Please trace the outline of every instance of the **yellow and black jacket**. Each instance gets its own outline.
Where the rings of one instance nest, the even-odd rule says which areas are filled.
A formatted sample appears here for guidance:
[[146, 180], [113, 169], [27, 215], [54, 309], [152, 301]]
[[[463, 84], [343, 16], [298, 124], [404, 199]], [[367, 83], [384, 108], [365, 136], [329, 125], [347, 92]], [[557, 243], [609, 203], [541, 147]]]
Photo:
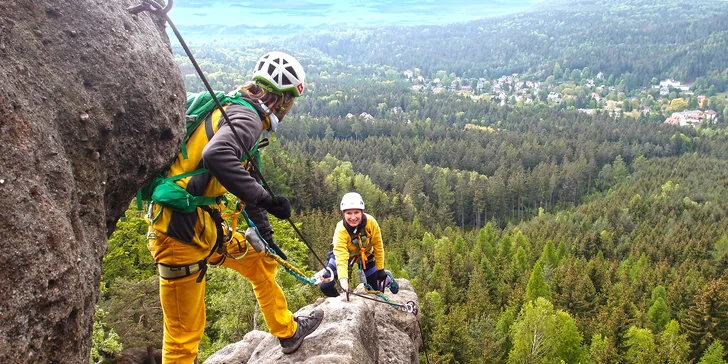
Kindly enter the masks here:
[[345, 226], [343, 220], [337, 223], [333, 237], [333, 251], [335, 258], [338, 277], [348, 277], [348, 271], [349, 259], [364, 254], [364, 262], [366, 262], [373, 253], [377, 270], [384, 269], [384, 251], [380, 227], [377, 222], [371, 215], [364, 213], [366, 224], [361, 234], [355, 236], [356, 242], [353, 241], [352, 236]]
[[[167, 171], [167, 178], [201, 168], [207, 168], [208, 172], [174, 181], [194, 196], [220, 197], [228, 191], [246, 203], [246, 211], [264, 237], [271, 237], [272, 231], [265, 209], [254, 206], [257, 202], [265, 198], [269, 195], [258, 181], [258, 176], [247, 171], [241, 162], [244, 152], [240, 147], [230, 127], [226, 123], [219, 110], [215, 110], [191, 135], [186, 144], [187, 159], [180, 153]], [[184, 243], [210, 247], [215, 243], [217, 236], [217, 228], [209, 213], [200, 208], [191, 213], [178, 212], [155, 204], [151, 216], [158, 216], [153, 223], [153, 228]], [[261, 115], [266, 115], [245, 95], [242, 97], [257, 109], [257, 113], [247, 107], [235, 104], [230, 104], [223, 107], [247, 150], [251, 150], [258, 140], [263, 130], [270, 126], [264, 123], [269, 122], [268, 118], [261, 120]], [[223, 204], [209, 205], [212, 209], [223, 211]]]

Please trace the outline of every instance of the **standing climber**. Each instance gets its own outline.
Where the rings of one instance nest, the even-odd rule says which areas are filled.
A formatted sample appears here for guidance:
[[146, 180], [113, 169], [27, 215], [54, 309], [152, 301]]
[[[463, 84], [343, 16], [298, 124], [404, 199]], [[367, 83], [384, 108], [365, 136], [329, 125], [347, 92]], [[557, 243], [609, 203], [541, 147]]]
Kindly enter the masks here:
[[275, 131], [279, 123], [293, 106], [295, 99], [303, 94], [305, 74], [301, 64], [290, 55], [280, 52], [270, 52], [261, 57], [256, 64], [252, 80], [238, 90], [245, 103], [229, 103], [223, 106], [230, 121], [229, 126], [218, 109], [205, 119], [190, 136], [184, 147], [166, 173], [171, 178], [204, 167], [207, 172], [173, 180], [175, 184], [193, 196], [199, 196], [212, 204], [203, 204], [188, 212], [177, 211], [157, 201], [152, 206], [148, 247], [158, 267], [160, 276], [160, 295], [164, 318], [163, 363], [192, 363], [196, 358], [206, 322], [204, 298], [207, 264], [221, 265], [235, 270], [250, 280], [259, 305], [271, 334], [279, 338], [283, 353], [289, 354], [297, 350], [305, 337], [312, 333], [323, 320], [323, 312], [317, 309], [307, 316], [292, 317], [282, 290], [276, 282], [277, 262], [265, 253], [249, 249], [241, 259], [230, 259], [226, 253], [246, 245], [245, 237], [234, 231], [232, 237], [225, 239], [220, 216], [225, 206], [220, 199], [228, 191], [245, 203], [245, 211], [273, 250], [284, 256], [273, 240], [273, 230], [268, 218], [268, 212], [280, 219], [290, 218], [291, 208], [289, 200], [280, 196], [273, 197], [259, 184], [256, 170], [249, 172], [241, 161], [246, 157], [240, 143], [248, 150], [252, 149], [264, 130]]
[[[336, 224], [333, 237], [332, 248], [327, 257], [327, 267], [334, 275], [333, 279], [320, 285], [323, 294], [330, 297], [335, 297], [339, 295], [335, 283], [337, 278], [343, 291], [349, 291], [348, 280], [349, 268], [357, 264], [361, 267], [366, 277], [366, 283], [371, 287], [382, 292], [388, 287], [392, 293], [396, 294], [399, 288], [390, 271], [384, 269], [384, 251], [380, 228], [373, 216], [364, 213], [365, 205], [361, 195], [355, 192], [348, 192], [341, 198], [340, 209], [344, 219]], [[330, 273], [323, 271], [319, 273], [326, 278], [330, 278]]]

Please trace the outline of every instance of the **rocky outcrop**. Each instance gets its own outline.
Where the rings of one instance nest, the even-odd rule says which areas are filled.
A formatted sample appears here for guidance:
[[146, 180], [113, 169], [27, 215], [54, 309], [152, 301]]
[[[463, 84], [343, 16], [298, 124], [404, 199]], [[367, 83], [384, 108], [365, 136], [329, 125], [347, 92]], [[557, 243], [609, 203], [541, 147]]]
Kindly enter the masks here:
[[[349, 363], [355, 364], [370, 363], [419, 363], [419, 352], [422, 342], [418, 321], [419, 317], [409, 313], [398, 311], [386, 304], [378, 303], [354, 295], [348, 303], [339, 298], [328, 298], [300, 309], [295, 315], [305, 315], [318, 308], [325, 311], [324, 320], [316, 331], [305, 339], [299, 350], [287, 356], [281, 352], [278, 339], [266, 332], [254, 331], [247, 334], [240, 342], [229, 345], [206, 360], [204, 364], [254, 363], [258, 364], [275, 363], [306, 363], [310, 364]], [[418, 299], [410, 282], [404, 279], [397, 279], [400, 285], [400, 292], [395, 295], [387, 291], [387, 295], [396, 303], [402, 304], [412, 301], [419, 307]], [[361, 284], [354, 292], [364, 293]]]
[[145, 13], [134, 16], [125, 11], [137, 0], [1, 0], [0, 6], [0, 189], [0, 363], [88, 363], [94, 308], [97, 299], [102, 258], [107, 248], [107, 236], [141, 184], [164, 166], [176, 152], [184, 132], [184, 84], [178, 68], [174, 62], [164, 27], [155, 16]]

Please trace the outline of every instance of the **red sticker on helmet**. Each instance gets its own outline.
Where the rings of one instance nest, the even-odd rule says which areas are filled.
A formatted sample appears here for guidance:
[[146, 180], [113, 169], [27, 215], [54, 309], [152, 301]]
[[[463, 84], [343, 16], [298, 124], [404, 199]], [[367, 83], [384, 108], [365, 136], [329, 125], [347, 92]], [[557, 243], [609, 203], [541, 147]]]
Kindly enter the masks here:
[[303, 93], [304, 87], [303, 83], [299, 83], [296, 87], [297, 87], [298, 93], [301, 94]]

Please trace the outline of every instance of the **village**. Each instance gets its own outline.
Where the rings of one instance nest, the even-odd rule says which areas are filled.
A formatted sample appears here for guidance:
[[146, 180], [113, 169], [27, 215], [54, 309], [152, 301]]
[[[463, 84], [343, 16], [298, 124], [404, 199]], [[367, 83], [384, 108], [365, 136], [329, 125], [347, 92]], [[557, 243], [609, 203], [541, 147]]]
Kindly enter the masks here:
[[[649, 87], [643, 87], [626, 92], [622, 84], [613, 80], [613, 76], [606, 78], [602, 72], [598, 72], [594, 77], [574, 77], [558, 80], [553, 76], [548, 76], [545, 81], [537, 81], [535, 76], [523, 76], [516, 73], [490, 80], [483, 77], [477, 78], [462, 78], [452, 74], [427, 80], [417, 69], [403, 71], [404, 78], [412, 83], [411, 89], [415, 91], [437, 93], [448, 92], [468, 97], [474, 101], [483, 100], [495, 102], [502, 106], [515, 107], [519, 105], [540, 104], [564, 110], [575, 110], [588, 114], [605, 113], [615, 118], [626, 117], [638, 118], [646, 117], [653, 121], [682, 126], [695, 127], [703, 123], [713, 124], [724, 121], [724, 115], [728, 99], [725, 95], [709, 97], [704, 94], [696, 95], [692, 86], [673, 79], [666, 79]], [[710, 107], [716, 107], [724, 113], [716, 112]], [[445, 71], [439, 71], [437, 75], [443, 75]]]

